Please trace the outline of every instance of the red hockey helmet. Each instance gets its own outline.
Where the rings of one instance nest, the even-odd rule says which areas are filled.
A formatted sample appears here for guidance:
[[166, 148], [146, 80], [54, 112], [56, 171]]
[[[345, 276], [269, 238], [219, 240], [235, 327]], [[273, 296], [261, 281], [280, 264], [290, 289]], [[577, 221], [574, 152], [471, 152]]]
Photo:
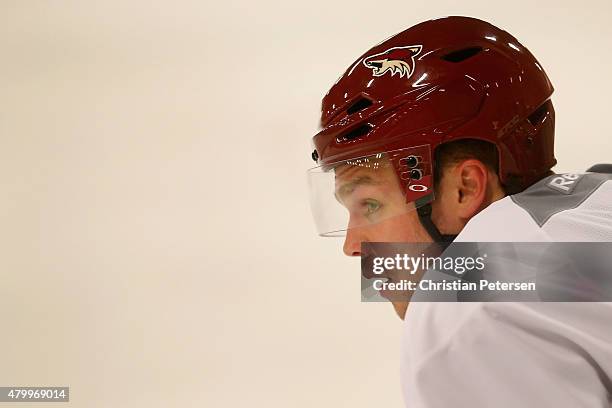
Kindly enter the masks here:
[[346, 210], [332, 208], [338, 197], [333, 193], [339, 165], [373, 169], [392, 168], [406, 201], [406, 212], [427, 204], [433, 199], [434, 152], [439, 145], [460, 139], [477, 139], [494, 143], [499, 155], [499, 175], [502, 185], [512, 178], [526, 188], [547, 173], [556, 162], [553, 151], [554, 129], [554, 111], [550, 99], [553, 87], [543, 69], [531, 53], [510, 34], [484, 21], [466, 17], [447, 17], [418, 24], [380, 43], [357, 59], [336, 82], [325, 96], [322, 103], [321, 131], [313, 137], [314, 149], [312, 156], [319, 166], [309, 170], [312, 208], [320, 235], [334, 235], [360, 223], [354, 220], [348, 221]]

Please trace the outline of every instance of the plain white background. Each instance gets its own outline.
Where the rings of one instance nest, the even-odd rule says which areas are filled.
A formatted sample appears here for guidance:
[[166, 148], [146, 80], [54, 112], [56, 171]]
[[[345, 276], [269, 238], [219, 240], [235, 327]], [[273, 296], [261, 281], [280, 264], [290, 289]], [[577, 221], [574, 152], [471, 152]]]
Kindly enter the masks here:
[[562, 1], [359, 1], [353, 0], [292, 2], [288, 1], [27, 1], [0, 1], [0, 287], [0, 385], [70, 385], [73, 407], [341, 407], [401, 406], [398, 363], [400, 323], [388, 304], [360, 304], [358, 261], [341, 256], [341, 240], [317, 238], [310, 216], [304, 171], [310, 166], [310, 137], [316, 132], [321, 97], [346, 67], [372, 45], [422, 20], [449, 15], [465, 15], [483, 18], [509, 31], [536, 55], [556, 87], [554, 98], [557, 114], [557, 171], [580, 171], [597, 162], [612, 162], [609, 120], [612, 27], [609, 23], [612, 7], [610, 0]]

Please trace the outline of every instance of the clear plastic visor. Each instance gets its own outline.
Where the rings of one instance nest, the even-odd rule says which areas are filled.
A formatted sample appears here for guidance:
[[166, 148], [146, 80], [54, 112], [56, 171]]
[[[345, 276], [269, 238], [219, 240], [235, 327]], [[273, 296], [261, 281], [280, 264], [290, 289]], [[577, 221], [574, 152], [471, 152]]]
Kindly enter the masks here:
[[372, 228], [387, 223], [392, 223], [399, 217], [405, 217], [419, 207], [433, 201], [432, 166], [429, 145], [384, 152], [316, 167], [307, 171], [311, 207], [318, 234], [322, 236], [344, 236], [347, 230], [354, 228]]

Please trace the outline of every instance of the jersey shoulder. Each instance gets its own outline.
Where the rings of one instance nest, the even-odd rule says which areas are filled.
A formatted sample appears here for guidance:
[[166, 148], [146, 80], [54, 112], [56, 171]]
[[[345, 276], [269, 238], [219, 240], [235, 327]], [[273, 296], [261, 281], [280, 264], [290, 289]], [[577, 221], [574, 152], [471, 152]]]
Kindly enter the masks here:
[[470, 220], [457, 238], [457, 241], [489, 242], [592, 241], [612, 241], [612, 174], [592, 173], [567, 173], [551, 175], [539, 181], [521, 193], [506, 197], [492, 204]]

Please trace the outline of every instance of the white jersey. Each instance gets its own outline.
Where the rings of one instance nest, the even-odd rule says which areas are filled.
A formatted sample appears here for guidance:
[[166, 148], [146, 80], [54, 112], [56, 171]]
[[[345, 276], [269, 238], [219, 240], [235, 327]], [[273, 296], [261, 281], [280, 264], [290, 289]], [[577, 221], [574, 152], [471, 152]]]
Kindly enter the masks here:
[[[405, 318], [401, 358], [401, 380], [405, 403], [407, 408], [477, 408], [543, 408], [611, 407], [612, 381], [612, 303], [427, 303], [415, 302], [410, 304]], [[541, 242], [612, 241], [612, 175], [586, 173], [574, 175], [553, 175], [542, 180], [522, 193], [499, 200], [471, 219], [456, 240], [466, 242]]]

